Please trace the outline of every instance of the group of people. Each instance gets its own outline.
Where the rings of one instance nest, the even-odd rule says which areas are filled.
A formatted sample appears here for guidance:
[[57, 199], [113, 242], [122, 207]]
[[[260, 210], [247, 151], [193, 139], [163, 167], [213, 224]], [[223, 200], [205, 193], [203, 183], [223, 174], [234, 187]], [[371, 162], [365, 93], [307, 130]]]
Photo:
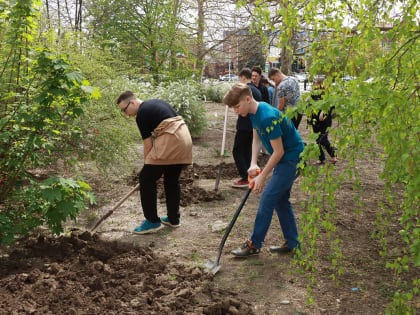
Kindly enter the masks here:
[[[251, 89], [252, 95], [255, 100], [265, 102], [278, 109], [284, 113], [288, 107], [292, 107], [296, 105], [300, 98], [300, 91], [298, 82], [294, 77], [286, 76], [277, 68], [272, 68], [268, 74], [269, 78], [274, 84], [271, 83], [267, 78], [263, 76], [260, 66], [256, 66], [251, 69], [247, 68], [243, 68], [239, 73], [239, 81], [248, 85]], [[232, 187], [248, 187], [248, 171], [251, 159], [252, 131], [253, 129], [249, 117], [242, 117], [238, 114], [238, 118], [234, 145], [232, 153], [240, 177], [233, 182]], [[297, 117], [291, 118], [296, 129], [297, 129], [303, 116], [299, 113]], [[262, 153], [267, 153], [266, 149], [262, 148]]]
[[[233, 151], [233, 155], [240, 177], [233, 183], [233, 187], [252, 187], [253, 192], [261, 196], [252, 232], [249, 239], [232, 251], [233, 256], [246, 257], [259, 254], [271, 222], [273, 211], [276, 212], [284, 237], [284, 243], [279, 246], [270, 247], [270, 252], [289, 253], [300, 247], [296, 222], [292, 206], [289, 200], [292, 187], [298, 174], [297, 168], [304, 145], [298, 130], [302, 115], [297, 115], [290, 120], [285, 114], [287, 108], [296, 105], [300, 98], [299, 84], [295, 78], [286, 75], [276, 68], [272, 68], [268, 74], [269, 79], [274, 82], [274, 87], [263, 75], [260, 67], [243, 68], [239, 74], [240, 82], [233, 85], [223, 98], [223, 103], [233, 109], [238, 116]], [[117, 104], [123, 114], [135, 117], [144, 146], [144, 164], [139, 174], [140, 192], [141, 203], [145, 219], [133, 231], [137, 234], [154, 233], [166, 225], [176, 228], [180, 226], [180, 188], [179, 179], [183, 168], [192, 163], [192, 141], [187, 125], [170, 104], [160, 99], [141, 100], [130, 91], [125, 91], [117, 98]], [[328, 128], [331, 122], [331, 113], [316, 112], [311, 118], [311, 123], [319, 134], [319, 145], [325, 146], [329, 154], [335, 159], [334, 150], [328, 141]], [[159, 218], [157, 208], [157, 182], [162, 176], [166, 200], [167, 215]], [[258, 157], [263, 148], [270, 157], [262, 169], [258, 164]], [[314, 85], [314, 90], [322, 90], [322, 81]], [[314, 102], [322, 97], [322, 92], [313, 95]], [[321, 150], [320, 161], [325, 157]]]

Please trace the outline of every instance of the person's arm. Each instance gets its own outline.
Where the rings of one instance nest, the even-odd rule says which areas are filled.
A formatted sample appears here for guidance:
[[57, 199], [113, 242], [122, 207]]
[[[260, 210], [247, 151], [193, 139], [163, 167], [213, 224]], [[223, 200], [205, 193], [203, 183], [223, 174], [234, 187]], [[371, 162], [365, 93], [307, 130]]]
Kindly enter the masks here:
[[147, 137], [149, 138], [143, 139], [144, 156], [144, 160], [148, 154], [149, 154], [152, 149], [153, 146], [152, 137]]
[[249, 175], [254, 176], [255, 176], [253, 172], [254, 171], [259, 168], [258, 165], [258, 156], [261, 149], [262, 144], [257, 132], [254, 128], [253, 130], [253, 134], [252, 151], [252, 156], [250, 166], [248, 170]]
[[278, 108], [280, 111], [284, 111], [285, 106], [286, 102], [286, 97], [282, 96], [284, 97], [279, 97], [278, 100]]
[[[254, 185], [253, 191], [256, 193], [261, 193], [264, 188], [266, 180], [268, 176], [279, 162], [284, 155], [284, 149], [282, 139], [282, 137], [277, 137], [279, 138], [270, 141], [271, 145], [273, 149], [273, 152], [266, 164], [259, 175], [253, 179]], [[255, 176], [255, 174], [250, 174], [251, 176]]]

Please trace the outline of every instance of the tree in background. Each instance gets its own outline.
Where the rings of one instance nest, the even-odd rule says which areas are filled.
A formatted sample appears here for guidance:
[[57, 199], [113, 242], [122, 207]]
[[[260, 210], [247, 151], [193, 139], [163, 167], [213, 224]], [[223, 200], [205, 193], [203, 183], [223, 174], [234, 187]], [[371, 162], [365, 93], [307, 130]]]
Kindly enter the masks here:
[[180, 1], [165, 0], [155, 1], [121, 1], [106, 0], [102, 1], [93, 1], [86, 4], [87, 9], [88, 25], [90, 36], [98, 43], [109, 48], [116, 54], [122, 56], [130, 65], [130, 69], [134, 69], [134, 73], [127, 73], [132, 76], [137, 76], [150, 73], [157, 83], [163, 78], [159, 75], [176, 71], [179, 57], [187, 54], [184, 45], [188, 42], [186, 34], [180, 28], [180, 17], [181, 5]]
[[282, 72], [289, 75], [291, 74], [293, 59], [295, 53], [298, 47], [299, 39], [299, 33], [302, 29], [304, 20], [302, 13], [302, 9], [306, 2], [301, 0], [286, 1], [282, 0], [270, 1], [262, 1], [237, 1], [238, 7], [245, 7], [247, 11], [252, 12], [250, 21], [252, 30], [261, 36], [263, 45], [265, 47], [265, 55], [267, 55], [267, 51], [272, 43], [276, 43], [281, 50], [279, 58]]

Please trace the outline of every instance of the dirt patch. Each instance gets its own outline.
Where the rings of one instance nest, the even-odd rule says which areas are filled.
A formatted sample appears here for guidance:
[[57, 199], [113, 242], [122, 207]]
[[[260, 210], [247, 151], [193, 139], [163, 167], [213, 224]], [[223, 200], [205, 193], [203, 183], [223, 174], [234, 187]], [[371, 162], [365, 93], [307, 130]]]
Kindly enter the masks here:
[[211, 283], [209, 275], [196, 267], [190, 267], [177, 263], [168, 257], [156, 256], [151, 247], [141, 247], [115, 241], [104, 241], [88, 232], [73, 231], [69, 237], [54, 238], [41, 236], [37, 239], [29, 239], [21, 243], [7, 255], [0, 258], [0, 314], [179, 314], [254, 314], [250, 305], [238, 299], [234, 293], [218, 289]]
[[[379, 244], [371, 238], [383, 186], [378, 177], [381, 164], [379, 160], [370, 160], [355, 166], [364, 180], [361, 191], [356, 191], [350, 182], [344, 182], [337, 193], [336, 227], [344, 257], [340, 263], [344, 273], [335, 281], [331, 279], [329, 250], [332, 244], [322, 239], [316, 245], [320, 261], [318, 267], [317, 284], [312, 293], [315, 300], [309, 304], [307, 291], [308, 277], [296, 267], [291, 256], [280, 256], [267, 251], [268, 245], [280, 245], [283, 239], [277, 219], [274, 215], [261, 255], [248, 259], [235, 259], [230, 254], [230, 250], [240, 245], [251, 233], [259, 196], [250, 195], [225, 245], [221, 261], [222, 269], [213, 277], [203, 267], [207, 261], [215, 259], [224, 230], [214, 229], [229, 222], [247, 190], [230, 187], [237, 174], [230, 152], [232, 147], [236, 117], [230, 113], [226, 141], [226, 157], [220, 158], [218, 151], [222, 137], [224, 107], [218, 104], [208, 104], [209, 128], [205, 135], [194, 140], [194, 164], [184, 171], [181, 178], [182, 194], [181, 227], [175, 229], [167, 227], [152, 235], [136, 235], [131, 232], [142, 219], [139, 194], [132, 194], [98, 229], [95, 234], [87, 232], [93, 221], [108, 210], [137, 183], [137, 170], [116, 180], [116, 186], [104, 185], [93, 173], [91, 182], [100, 202], [75, 221], [68, 222], [68, 232], [58, 238], [43, 234], [21, 241], [10, 248], [2, 249], [0, 259], [0, 314], [279, 314], [283, 315], [308, 314], [358, 314], [375, 315], [383, 313], [393, 291], [394, 275], [384, 268], [384, 261], [379, 255]], [[293, 187], [291, 200], [299, 223], [304, 214], [307, 197], [300, 189], [300, 178]], [[163, 188], [159, 188], [159, 215], [166, 215]], [[214, 190], [219, 163], [223, 163], [219, 190]], [[394, 226], [389, 238], [395, 238], [395, 248], [398, 249], [398, 226]], [[340, 160], [334, 171], [338, 174], [345, 168], [346, 161]], [[364, 201], [363, 211], [356, 211], [358, 207], [354, 200], [356, 196]], [[305, 139], [309, 130], [303, 122], [299, 130]], [[261, 155], [260, 166], [264, 165], [267, 157]], [[418, 271], [414, 270], [412, 276], [418, 277]]]

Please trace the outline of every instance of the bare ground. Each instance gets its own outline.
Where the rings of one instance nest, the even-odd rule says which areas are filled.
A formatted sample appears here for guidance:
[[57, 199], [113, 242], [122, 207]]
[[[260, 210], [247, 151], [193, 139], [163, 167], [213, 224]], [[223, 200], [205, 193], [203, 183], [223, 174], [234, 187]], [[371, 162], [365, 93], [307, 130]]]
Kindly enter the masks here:
[[[219, 104], [208, 103], [209, 130], [201, 137], [194, 140], [194, 165], [185, 170], [182, 177], [182, 194], [181, 227], [175, 229], [167, 227], [152, 235], [135, 235], [131, 231], [143, 219], [138, 192], [131, 196], [92, 234], [89, 229], [95, 220], [110, 209], [137, 182], [133, 174], [117, 179], [114, 186], [91, 180], [99, 203], [75, 222], [69, 222], [69, 232], [59, 237], [52, 237], [44, 233], [20, 241], [12, 247], [2, 249], [0, 259], [0, 314], [114, 314], [340, 314], [358, 314], [375, 315], [383, 313], [393, 291], [394, 275], [384, 268], [384, 261], [379, 255], [379, 245], [371, 236], [384, 184], [378, 178], [380, 161], [370, 160], [356, 166], [362, 175], [364, 210], [357, 213], [354, 198], [359, 192], [355, 191], [351, 183], [343, 183], [337, 193], [337, 233], [342, 240], [341, 246], [344, 256], [341, 262], [344, 272], [336, 281], [332, 280], [328, 251], [331, 244], [324, 240], [317, 242], [317, 253], [320, 258], [318, 266], [317, 283], [312, 293], [315, 300], [308, 304], [308, 274], [299, 270], [291, 256], [272, 254], [265, 248], [282, 243], [281, 231], [276, 217], [274, 217], [261, 255], [247, 259], [234, 259], [229, 252], [248, 238], [251, 233], [259, 196], [250, 195], [224, 247], [220, 271], [214, 276], [203, 267], [207, 261], [215, 259], [224, 231], [216, 228], [228, 224], [247, 190], [229, 187], [236, 174], [236, 170], [231, 157], [218, 158], [222, 136], [224, 107]], [[300, 189], [300, 178], [294, 186], [291, 198], [298, 222], [305, 211], [306, 196]], [[234, 134], [235, 116], [230, 112], [226, 144], [227, 153], [231, 151]], [[223, 163], [219, 189], [215, 191], [215, 180], [219, 163]], [[159, 215], [165, 215], [164, 195], [160, 194]], [[344, 168], [346, 161], [340, 160], [335, 167], [336, 173]], [[304, 138], [308, 132], [304, 121], [299, 129]], [[261, 156], [261, 167], [265, 160]]]

